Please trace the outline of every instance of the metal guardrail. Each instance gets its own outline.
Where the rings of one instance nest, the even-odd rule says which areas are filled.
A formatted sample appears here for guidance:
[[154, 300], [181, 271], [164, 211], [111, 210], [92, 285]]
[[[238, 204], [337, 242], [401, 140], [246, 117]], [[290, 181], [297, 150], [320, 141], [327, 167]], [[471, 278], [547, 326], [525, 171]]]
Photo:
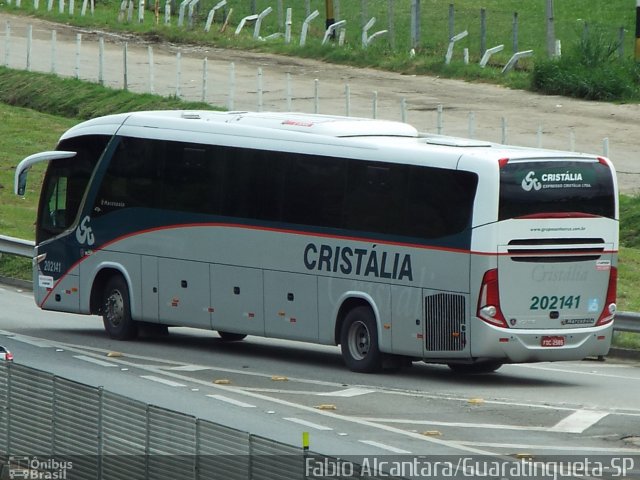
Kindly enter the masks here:
[[[233, 480], [280, 480], [321, 478], [304, 462], [305, 458], [312, 458], [319, 464], [340, 465], [336, 459], [221, 424], [125, 397], [102, 388], [90, 386], [16, 363], [0, 362], [0, 479], [57, 478], [103, 480], [207, 480], [214, 478]], [[357, 475], [359, 479], [374, 480], [370, 475]]]
[[32, 257], [35, 244], [35, 242], [27, 240], [6, 236], [0, 234], [0, 253], [6, 253], [15, 255], [28, 257]]
[[[5, 253], [28, 257], [32, 257], [35, 243], [32, 241], [0, 235], [0, 254]], [[614, 328], [615, 331], [619, 331], [636, 333], [640, 333], [640, 313], [620, 311], [616, 313]]]
[[637, 333], [640, 333], [640, 313], [630, 312], [621, 312], [616, 313], [614, 326], [614, 330], [617, 331]]

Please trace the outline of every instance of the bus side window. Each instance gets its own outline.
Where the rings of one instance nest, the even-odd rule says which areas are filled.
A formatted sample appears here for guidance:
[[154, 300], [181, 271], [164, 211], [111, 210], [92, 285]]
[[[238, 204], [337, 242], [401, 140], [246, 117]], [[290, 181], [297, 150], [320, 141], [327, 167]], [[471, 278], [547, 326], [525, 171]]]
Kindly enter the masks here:
[[346, 161], [339, 159], [291, 154], [291, 159], [286, 172], [284, 210], [284, 221], [289, 223], [338, 228], [342, 228], [342, 212], [344, 204], [346, 173]]
[[94, 215], [102, 215], [121, 208], [130, 207], [144, 207], [151, 208], [155, 206], [157, 174], [159, 167], [159, 162], [156, 154], [162, 150], [162, 143], [152, 140], [132, 138], [122, 138], [114, 153], [101, 184], [94, 206]]
[[167, 209], [198, 213], [219, 214], [221, 198], [223, 160], [217, 153], [216, 147], [178, 142], [165, 142], [166, 146], [162, 149], [165, 158], [162, 176], [163, 192], [161, 199], [162, 206]]
[[407, 174], [407, 169], [405, 165], [385, 164], [380, 164], [365, 162], [351, 162], [349, 167], [345, 208], [345, 228], [380, 233], [393, 233], [398, 230], [399, 222], [402, 222], [405, 202]]
[[410, 171], [408, 193], [408, 205], [405, 222], [407, 235], [425, 238], [435, 238], [453, 235], [461, 232], [470, 226], [471, 215], [477, 180], [474, 174], [455, 170], [411, 166]]
[[284, 174], [287, 156], [283, 153], [249, 149], [229, 148], [220, 148], [226, 156], [224, 179], [224, 187], [222, 203], [222, 214], [226, 216], [271, 221], [282, 221], [282, 206]]

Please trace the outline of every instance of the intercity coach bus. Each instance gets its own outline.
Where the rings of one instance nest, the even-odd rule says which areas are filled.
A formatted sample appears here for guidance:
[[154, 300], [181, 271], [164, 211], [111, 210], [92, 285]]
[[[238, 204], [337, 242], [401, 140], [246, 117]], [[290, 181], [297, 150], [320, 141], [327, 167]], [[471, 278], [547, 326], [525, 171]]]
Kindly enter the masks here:
[[15, 193], [24, 195], [27, 170], [37, 162], [48, 161], [37, 214], [33, 277], [35, 302], [43, 309], [103, 316], [105, 330], [113, 339], [134, 339], [142, 325], [195, 327], [217, 331], [223, 340], [239, 340], [254, 335], [340, 346], [345, 364], [354, 371], [370, 372], [415, 361], [445, 364], [455, 371], [469, 373], [493, 372], [505, 363], [574, 360], [607, 354], [612, 336], [617, 280], [618, 218], [617, 181], [613, 165], [607, 158], [575, 153], [505, 146], [474, 140], [423, 134], [408, 124], [370, 119], [288, 113], [156, 111], [113, 115], [86, 121], [63, 133], [56, 150], [26, 157], [16, 169]]

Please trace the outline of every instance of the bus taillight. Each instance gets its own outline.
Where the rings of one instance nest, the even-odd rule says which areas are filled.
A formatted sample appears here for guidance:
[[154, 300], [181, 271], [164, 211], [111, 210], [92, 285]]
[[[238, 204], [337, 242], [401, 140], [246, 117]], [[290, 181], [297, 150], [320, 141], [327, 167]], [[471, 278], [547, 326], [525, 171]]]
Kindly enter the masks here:
[[478, 303], [477, 316], [483, 320], [491, 324], [500, 327], [509, 328], [500, 307], [498, 279], [498, 269], [493, 269], [486, 272], [483, 277]]
[[595, 326], [603, 325], [613, 321], [615, 315], [616, 309], [617, 281], [617, 267], [611, 267], [606, 299], [603, 310]]

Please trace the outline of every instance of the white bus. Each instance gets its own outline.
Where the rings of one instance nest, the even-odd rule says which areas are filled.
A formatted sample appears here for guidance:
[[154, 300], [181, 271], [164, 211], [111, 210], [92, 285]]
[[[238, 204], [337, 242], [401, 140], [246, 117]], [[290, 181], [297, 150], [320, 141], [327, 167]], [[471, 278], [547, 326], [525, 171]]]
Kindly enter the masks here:
[[47, 310], [102, 315], [106, 331], [113, 339], [135, 339], [140, 325], [183, 326], [216, 330], [224, 341], [254, 335], [340, 346], [346, 365], [354, 371], [371, 372], [417, 360], [448, 365], [457, 372], [492, 372], [505, 363], [571, 360], [607, 354], [611, 342], [617, 281], [618, 203], [616, 174], [609, 159], [582, 154], [503, 146], [480, 141], [422, 134], [408, 124], [387, 121], [289, 113], [155, 111], [112, 115], [83, 122], [63, 134], [55, 151], [32, 155], [21, 162], [16, 171], [15, 193], [24, 194], [27, 169], [36, 162], [49, 160], [38, 208], [34, 265], [34, 293], [37, 304]]

